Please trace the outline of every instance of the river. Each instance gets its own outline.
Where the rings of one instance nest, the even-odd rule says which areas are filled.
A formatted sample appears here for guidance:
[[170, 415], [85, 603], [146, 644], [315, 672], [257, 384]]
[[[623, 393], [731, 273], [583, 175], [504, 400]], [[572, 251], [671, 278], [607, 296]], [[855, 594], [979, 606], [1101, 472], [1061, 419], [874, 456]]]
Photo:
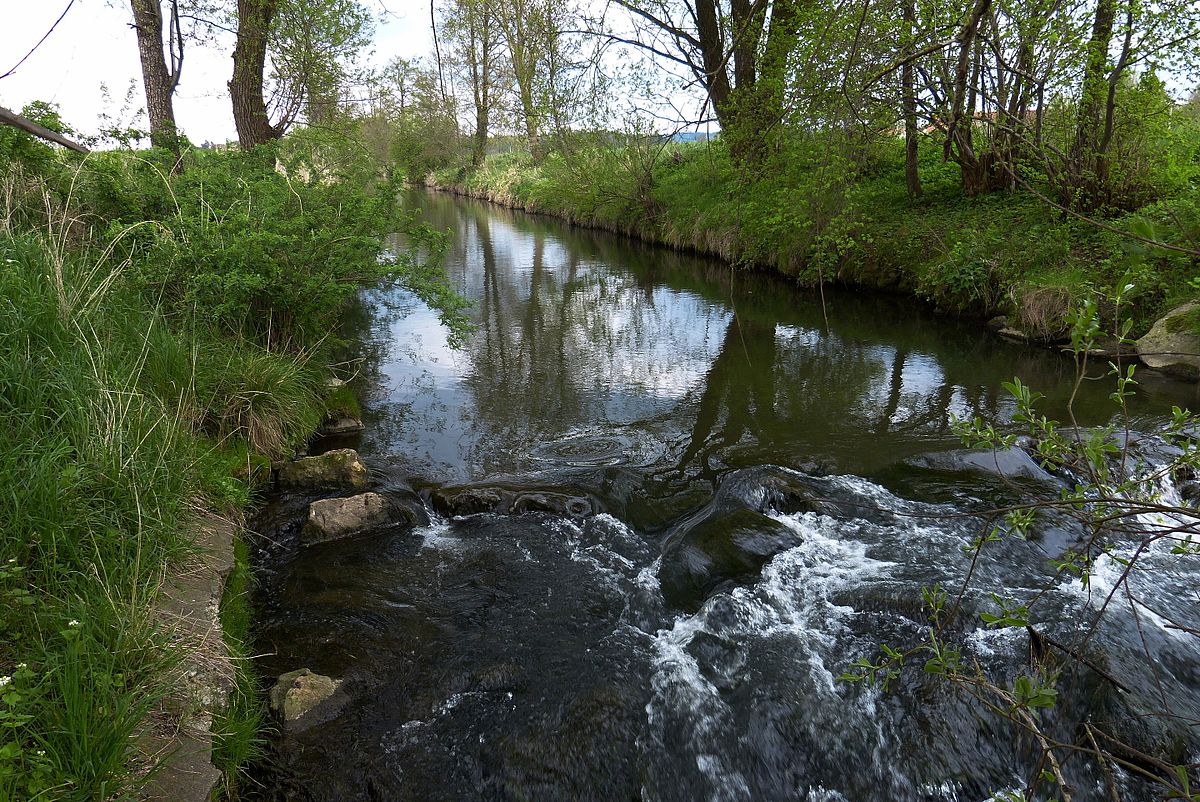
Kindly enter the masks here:
[[[1000, 383], [1016, 375], [1046, 395], [1044, 411], [1063, 418], [1074, 379], [1074, 363], [1058, 353], [999, 340], [975, 322], [946, 319], [904, 298], [801, 291], [783, 280], [562, 223], [439, 195], [413, 195], [428, 222], [452, 233], [447, 269], [455, 287], [472, 302], [476, 331], [455, 351], [436, 315], [403, 289], [368, 293], [346, 325], [364, 360], [357, 380], [367, 428], [356, 443], [379, 491], [423, 508], [431, 523], [305, 548], [296, 543], [308, 497], [273, 499], [257, 521], [257, 667], [266, 678], [303, 666], [344, 680], [351, 702], [335, 720], [273, 743], [269, 770], [260, 772], [262, 798], [314, 800], [597, 800], [663, 802], [778, 800], [986, 800], [994, 791], [1025, 787], [1038, 754], [1031, 739], [914, 665], [890, 690], [837, 679], [854, 659], [918, 641], [927, 625], [920, 590], [934, 583], [957, 590], [971, 565], [964, 547], [981, 533], [981, 519], [959, 515], [1018, 499], [1055, 481], [1020, 453], [1004, 457], [1007, 478], [989, 455], [963, 451], [950, 428], [951, 416], [1008, 420], [1014, 407]], [[1200, 648], [1149, 610], [1166, 607], [1197, 621], [1196, 560], [1163, 554], [1129, 579], [1145, 605], [1114, 605], [1089, 649], [1126, 691], [1086, 668], [1064, 662], [1057, 709], [1043, 714], [1046, 728], [1065, 731], [1086, 718], [1121, 729], [1134, 743], [1195, 753], [1188, 730], [1133, 715], [1165, 697], [1185, 716], [1200, 718]], [[1007, 680], [1030, 669], [1030, 642], [1024, 629], [987, 629], [972, 614], [988, 607], [990, 592], [1039, 597], [1032, 614], [1042, 631], [1076, 643], [1120, 566], [1100, 564], [1090, 592], [1048, 564], [1080, 536], [1060, 519], [990, 547], [965, 601], [971, 615], [951, 633], [966, 659]], [[1176, 404], [1195, 406], [1196, 388], [1144, 371], [1132, 409], [1135, 430], [1154, 432]], [[1109, 381], [1086, 381], [1073, 405], [1080, 425], [1100, 425], [1112, 415]], [[1064, 765], [1078, 801], [1109, 799], [1105, 776], [1085, 754]], [[1129, 799], [1157, 798], [1149, 787], [1119, 769], [1112, 780]]]

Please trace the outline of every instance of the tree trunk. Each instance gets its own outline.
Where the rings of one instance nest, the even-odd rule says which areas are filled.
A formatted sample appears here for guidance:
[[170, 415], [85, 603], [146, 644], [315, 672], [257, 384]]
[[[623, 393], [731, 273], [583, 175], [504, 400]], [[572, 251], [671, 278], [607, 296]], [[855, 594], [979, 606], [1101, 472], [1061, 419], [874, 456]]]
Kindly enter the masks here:
[[[799, 22], [800, 0], [777, 0], [773, 5], [757, 74], [747, 83], [740, 79], [734, 89], [734, 99], [723, 123], [729, 137], [731, 154], [736, 161], [751, 169], [756, 169], [764, 164], [772, 150], [772, 143], [786, 113], [787, 61], [795, 45]], [[762, 40], [762, 29], [765, 19], [752, 20], [761, 27], [757, 34], [747, 32], [744, 36], [757, 42]]]
[[173, 80], [165, 60], [162, 35], [163, 21], [159, 0], [131, 0], [150, 127], [150, 139], [153, 146], [170, 150], [178, 159], [179, 153], [179, 144], [173, 108]]
[[1099, 147], [1109, 87], [1107, 75], [1108, 51], [1114, 30], [1116, 6], [1115, 0], [1098, 0], [1090, 39], [1087, 46], [1087, 56], [1078, 113], [1075, 138], [1070, 153], [1070, 181], [1068, 204], [1091, 209], [1101, 201], [1102, 187], [1106, 182], [1106, 164]]
[[757, 72], [756, 60], [763, 27], [762, 19], [767, 3], [756, 3], [751, 0], [730, 0], [733, 43], [734, 86], [748, 86], [754, 83]]
[[233, 76], [229, 83], [234, 120], [241, 148], [245, 150], [278, 138], [281, 132], [269, 122], [264, 96], [264, 77], [269, 31], [277, 6], [276, 0], [238, 0], [238, 34], [233, 57], [234, 65]]
[[537, 112], [535, 108], [531, 97], [526, 97], [522, 91], [522, 103], [524, 111], [526, 138], [534, 164], [540, 164], [544, 158], [544, 154], [536, 116]]
[[919, 199], [922, 195], [918, 158], [918, 138], [917, 101], [914, 86], [914, 76], [915, 68], [911, 59], [915, 20], [915, 0], [904, 0], [903, 5], [904, 34], [905, 40], [902, 52], [904, 59], [901, 71], [902, 100], [905, 131], [905, 172], [907, 189], [910, 199]]
[[476, 124], [473, 140], [472, 163], [477, 167], [483, 162], [486, 155], [489, 125], [489, 109], [486, 102], [477, 107]]
[[706, 88], [715, 114], [723, 129], [727, 126], [727, 115], [729, 111], [730, 87], [724, 43], [720, 30], [716, 0], [696, 0], [697, 26]]
[[468, 53], [470, 60], [470, 75], [472, 83], [472, 91], [476, 114], [472, 153], [472, 164], [478, 168], [485, 158], [489, 130], [493, 65], [492, 54], [494, 43], [491, 10], [485, 6], [481, 7], [470, 6], [466, 8], [468, 33]]

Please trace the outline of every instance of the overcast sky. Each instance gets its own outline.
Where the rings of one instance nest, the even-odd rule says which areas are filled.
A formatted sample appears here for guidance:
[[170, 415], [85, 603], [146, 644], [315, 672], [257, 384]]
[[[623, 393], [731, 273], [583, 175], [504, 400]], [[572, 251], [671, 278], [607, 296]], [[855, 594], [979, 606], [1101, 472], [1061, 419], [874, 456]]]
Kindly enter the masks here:
[[[144, 106], [136, 44], [128, 2], [121, 0], [74, 0], [64, 18], [41, 46], [12, 75], [0, 80], [0, 105], [17, 110], [33, 99], [57, 103], [66, 122], [84, 134], [95, 133], [104, 114], [127, 126]], [[175, 101], [176, 120], [184, 133], [197, 144], [207, 141], [221, 142], [236, 138], [226, 84], [232, 69], [230, 41], [219, 45], [193, 46], [186, 50], [183, 74]], [[432, 49], [426, 0], [367, 0], [377, 19], [372, 62], [384, 63], [398, 56], [409, 58], [426, 55]], [[0, 74], [7, 72], [51, 27], [71, 0], [0, 0]], [[126, 108], [125, 98], [132, 80], [135, 84], [132, 108]], [[145, 129], [144, 116], [138, 123]]]

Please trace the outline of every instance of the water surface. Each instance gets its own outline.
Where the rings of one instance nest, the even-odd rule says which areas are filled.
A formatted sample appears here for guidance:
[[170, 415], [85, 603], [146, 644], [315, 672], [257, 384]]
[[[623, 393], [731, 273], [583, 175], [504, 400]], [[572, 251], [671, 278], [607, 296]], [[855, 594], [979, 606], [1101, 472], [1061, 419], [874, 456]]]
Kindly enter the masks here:
[[[1065, 419], [1076, 367], [1057, 353], [997, 340], [975, 322], [943, 318], [904, 298], [801, 291], [783, 280], [733, 270], [727, 265], [446, 196], [413, 196], [430, 223], [453, 232], [447, 266], [453, 283], [472, 303], [476, 332], [456, 351], [434, 314], [404, 290], [370, 293], [350, 323], [361, 350], [366, 431], [357, 446], [372, 469], [377, 490], [425, 509], [431, 522], [301, 550], [295, 538], [308, 498], [280, 498], [261, 519], [259, 668], [269, 677], [301, 666], [344, 679], [352, 702], [338, 719], [278, 743], [264, 796], [308, 800], [983, 800], [996, 790], [1023, 787], [1033, 771], [1033, 745], [974, 702], [913, 670], [890, 692], [837, 680], [853, 659], [918, 641], [926, 625], [920, 589], [936, 582], [957, 589], [971, 562], [964, 550], [984, 524], [960, 514], [1053, 488], [1055, 480], [1019, 454], [1005, 456], [1006, 480], [990, 455], [963, 454], [951, 429], [952, 416], [1006, 420], [1013, 408], [1000, 383], [1017, 375], [1046, 395], [1046, 413]], [[1098, 659], [1129, 688], [1121, 693], [1089, 669], [1068, 668], [1060, 684], [1062, 703], [1045, 724], [1065, 737], [1084, 716], [1119, 725], [1145, 747], [1191, 739], [1186, 728], [1132, 720], [1131, 713], [1166, 695], [1187, 716], [1200, 712], [1197, 648], [1154, 609], [1196, 620], [1195, 566], [1163, 553], [1130, 580], [1145, 604], [1114, 610], [1104, 621]], [[1054, 577], [1048, 561], [1079, 537], [1065, 521], [1041, 522], [1030, 540], [1003, 541], [980, 567], [966, 605], [973, 614], [996, 588], [1018, 596], [1048, 586], [1034, 610], [1038, 625], [1065, 643], [1079, 638], [1120, 566], [1102, 564], [1092, 591]], [[992, 631], [968, 622], [953, 633], [965, 656], [1007, 678], [1028, 670], [1030, 644], [1023, 630]], [[1195, 388], [1147, 373], [1132, 406], [1135, 430], [1153, 432], [1174, 404], [1195, 404]], [[1086, 381], [1072, 406], [1079, 425], [1103, 424], [1113, 412], [1107, 381]], [[1083, 758], [1067, 764], [1079, 800], [1108, 798], [1100, 772]], [[506, 499], [498, 513], [436, 503], [465, 485]], [[1130, 798], [1153, 798], [1148, 788], [1117, 772]], [[1144, 649], [1160, 668], [1148, 673]]]

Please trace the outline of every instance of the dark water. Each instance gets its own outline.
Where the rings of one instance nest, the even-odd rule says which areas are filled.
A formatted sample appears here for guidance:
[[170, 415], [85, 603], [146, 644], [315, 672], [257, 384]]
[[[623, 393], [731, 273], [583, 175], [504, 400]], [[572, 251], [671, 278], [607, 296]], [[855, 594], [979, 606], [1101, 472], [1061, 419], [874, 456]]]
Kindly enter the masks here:
[[[971, 562], [962, 548], [981, 532], [980, 520], [955, 515], [1054, 488], [1054, 480], [1018, 454], [1003, 459], [1016, 480], [1004, 481], [989, 455], [963, 454], [949, 427], [951, 415], [1005, 419], [1013, 408], [999, 384], [1015, 374], [1047, 395], [1046, 412], [1063, 417], [1075, 368], [1057, 354], [998, 341], [975, 324], [938, 317], [904, 299], [828, 293], [825, 303], [778, 280], [731, 271], [728, 266], [447, 197], [419, 197], [428, 221], [455, 234], [448, 268], [479, 326], [461, 351], [450, 350], [435, 315], [401, 290], [369, 296], [351, 326], [365, 358], [359, 380], [369, 426], [358, 444], [380, 492], [426, 509], [432, 521], [301, 550], [295, 538], [309, 498], [280, 498], [261, 519], [259, 668], [268, 677], [302, 666], [343, 679], [352, 701], [337, 719], [276, 743], [264, 797], [309, 800], [985, 800], [993, 791], [1023, 787], [1035, 771], [1035, 744], [971, 699], [930, 679], [915, 665], [889, 693], [836, 679], [853, 659], [918, 641], [926, 624], [920, 589], [936, 582], [957, 589]], [[1129, 689], [1124, 693], [1089, 669], [1064, 668], [1058, 709], [1043, 716], [1045, 729], [1068, 740], [1087, 716], [1148, 750], [1195, 751], [1187, 725], [1135, 716], [1165, 698], [1186, 717], [1200, 713], [1200, 650], [1158, 613], [1196, 621], [1196, 564], [1164, 551], [1129, 579], [1141, 602], [1114, 604], [1088, 653]], [[1048, 562], [1078, 537], [1066, 522], [1040, 522], [1030, 539], [998, 543], [978, 568], [967, 610], [983, 609], [989, 590], [1020, 597], [1046, 586], [1032, 613], [1040, 628], [1063, 642], [1077, 642], [1121, 573], [1119, 563], [1100, 561], [1090, 594], [1077, 581], [1055, 580]], [[1007, 679], [1028, 669], [1030, 642], [1022, 629], [988, 630], [966, 622], [949, 634], [967, 659]], [[1133, 406], [1137, 430], [1152, 432], [1173, 404], [1194, 404], [1195, 389], [1146, 373]], [[1099, 425], [1111, 416], [1108, 382], [1088, 381], [1074, 404], [1080, 425]], [[1077, 801], [1107, 799], [1103, 775], [1085, 754], [1066, 763]], [[1114, 781], [1132, 798], [1156, 798], [1148, 787], [1117, 770]], [[447, 502], [463, 484], [490, 491]]]

